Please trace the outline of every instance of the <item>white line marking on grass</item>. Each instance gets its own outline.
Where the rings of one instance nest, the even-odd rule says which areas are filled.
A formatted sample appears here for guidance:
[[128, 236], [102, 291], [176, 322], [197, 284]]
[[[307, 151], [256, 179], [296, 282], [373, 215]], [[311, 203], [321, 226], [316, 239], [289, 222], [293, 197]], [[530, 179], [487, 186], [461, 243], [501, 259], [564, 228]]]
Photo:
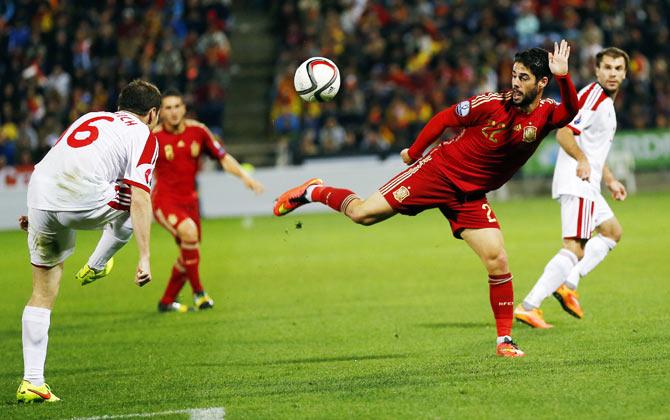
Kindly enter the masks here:
[[108, 415], [89, 417], [74, 418], [73, 420], [94, 420], [113, 419], [139, 417], [151, 417], [178, 414], [187, 414], [190, 420], [222, 420], [225, 415], [225, 411], [224, 407], [215, 407], [211, 408], [193, 409], [176, 410], [160, 412], [148, 413], [121, 414], [119, 415]]

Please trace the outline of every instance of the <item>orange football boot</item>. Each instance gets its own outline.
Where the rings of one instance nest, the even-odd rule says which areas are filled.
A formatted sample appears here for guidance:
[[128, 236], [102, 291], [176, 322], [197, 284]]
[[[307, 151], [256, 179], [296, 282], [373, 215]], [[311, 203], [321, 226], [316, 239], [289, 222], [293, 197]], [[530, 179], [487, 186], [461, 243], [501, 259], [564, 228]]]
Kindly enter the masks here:
[[559, 287], [553, 294], [553, 295], [559, 302], [564, 310], [569, 314], [579, 319], [583, 319], [584, 313], [579, 302], [579, 296], [578, 292], [569, 288], [564, 284]]
[[545, 322], [543, 316], [543, 312], [539, 308], [535, 308], [531, 310], [524, 309], [522, 304], [519, 304], [514, 311], [514, 316], [517, 321], [524, 323], [534, 328], [545, 329], [551, 328], [554, 326]]
[[278, 197], [275, 201], [273, 211], [276, 216], [284, 216], [297, 208], [310, 202], [304, 197], [307, 187], [314, 185], [322, 185], [323, 181], [318, 178], [312, 178], [301, 185], [285, 192]]
[[522, 357], [526, 354], [521, 350], [519, 348], [514, 342], [511, 338], [506, 338], [503, 342], [497, 345], [496, 350], [496, 355], [503, 357]]

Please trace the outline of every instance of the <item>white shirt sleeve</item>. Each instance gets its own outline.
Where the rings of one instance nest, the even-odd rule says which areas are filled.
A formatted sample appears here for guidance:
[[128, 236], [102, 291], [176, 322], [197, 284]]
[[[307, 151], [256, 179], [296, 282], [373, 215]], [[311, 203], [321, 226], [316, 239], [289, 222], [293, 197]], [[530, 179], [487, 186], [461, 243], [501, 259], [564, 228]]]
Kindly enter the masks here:
[[130, 158], [124, 174], [124, 182], [130, 185], [141, 188], [150, 193], [154, 169], [158, 153], [157, 141], [154, 134], [147, 127], [143, 127], [144, 129], [135, 131], [135, 135], [132, 141]]
[[575, 135], [580, 135], [582, 131], [590, 127], [595, 115], [595, 111], [590, 110], [582, 108], [574, 118], [568, 125]]

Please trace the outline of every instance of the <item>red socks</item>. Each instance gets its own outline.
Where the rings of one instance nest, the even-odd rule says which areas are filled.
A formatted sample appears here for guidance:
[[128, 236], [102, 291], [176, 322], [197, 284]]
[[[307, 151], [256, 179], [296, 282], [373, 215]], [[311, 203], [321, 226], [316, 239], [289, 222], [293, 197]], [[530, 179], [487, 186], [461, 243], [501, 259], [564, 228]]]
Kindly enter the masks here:
[[514, 300], [512, 280], [512, 274], [508, 273], [501, 275], [489, 275], [490, 302], [495, 318], [498, 337], [510, 335], [512, 326], [514, 305]]
[[334, 210], [340, 212], [344, 212], [347, 206], [355, 199], [359, 198], [355, 193], [350, 190], [325, 186], [320, 186], [313, 189], [311, 197], [313, 201], [318, 201], [330, 207]]
[[203, 292], [203, 288], [200, 282], [199, 271], [199, 260], [200, 256], [198, 243], [196, 242], [191, 243], [187, 242], [181, 242], [180, 247], [181, 253], [180, 258], [184, 268], [185, 274], [189, 281], [193, 290], [193, 293], [199, 293]]
[[184, 268], [179, 260], [173, 265], [171, 276], [166, 289], [160, 303], [169, 304], [174, 302], [186, 281], [185, 272]]

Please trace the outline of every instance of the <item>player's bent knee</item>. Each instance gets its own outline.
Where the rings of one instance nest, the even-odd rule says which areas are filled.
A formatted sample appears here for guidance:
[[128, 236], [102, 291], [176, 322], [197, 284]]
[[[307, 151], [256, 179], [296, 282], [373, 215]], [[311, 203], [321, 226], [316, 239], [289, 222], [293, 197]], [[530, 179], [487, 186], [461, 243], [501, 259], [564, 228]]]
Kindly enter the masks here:
[[177, 234], [179, 239], [184, 242], [196, 242], [199, 240], [198, 235], [198, 229], [196, 223], [191, 219], [185, 219], [177, 228]]

